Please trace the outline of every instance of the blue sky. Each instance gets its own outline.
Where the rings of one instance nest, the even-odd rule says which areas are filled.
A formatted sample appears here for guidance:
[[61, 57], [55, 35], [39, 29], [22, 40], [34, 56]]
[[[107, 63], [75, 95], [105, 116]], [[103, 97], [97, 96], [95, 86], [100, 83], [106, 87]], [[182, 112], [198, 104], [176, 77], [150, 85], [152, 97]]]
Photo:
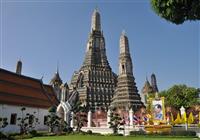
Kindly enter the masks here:
[[199, 72], [200, 67], [199, 58], [199, 30], [199, 22], [187, 22], [178, 26], [164, 20], [157, 16], [152, 10], [148, 0], [112, 1], [89, 1], [47, 0], [43, 1], [41, 0], [33, 1], [29, 0], [25, 1], [19, 0], [1, 0], [1, 49], [1, 67], [15, 72], [16, 61], [21, 58], [23, 65], [23, 74], [40, 79], [44, 75], [43, 82], [48, 84], [56, 70], [57, 62], [59, 62], [59, 69], [62, 80], [69, 83], [72, 75], [75, 70], [79, 70], [83, 62], [88, 35], [90, 31], [91, 17], [94, 8], [98, 6], [101, 16], [101, 22], [106, 42], [107, 56], [110, 64], [114, 72], [118, 73], [119, 39], [122, 30], [125, 30], [128, 37], [133, 64], [134, 74], [139, 91], [140, 91], [145, 81], [146, 76], [150, 77], [151, 73], [155, 73], [157, 77], [158, 86], [160, 90], [166, 89], [175, 84], [186, 84], [195, 87], [200, 87], [199, 80], [200, 79]]

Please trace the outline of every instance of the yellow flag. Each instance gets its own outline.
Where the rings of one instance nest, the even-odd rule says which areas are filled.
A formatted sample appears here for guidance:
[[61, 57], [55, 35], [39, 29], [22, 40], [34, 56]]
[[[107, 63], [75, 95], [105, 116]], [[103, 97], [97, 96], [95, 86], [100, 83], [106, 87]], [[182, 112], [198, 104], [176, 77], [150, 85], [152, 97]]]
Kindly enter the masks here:
[[181, 124], [182, 122], [181, 118], [179, 113], [177, 113], [177, 117], [175, 121], [173, 122], [176, 124]]
[[171, 124], [174, 124], [174, 118], [172, 112], [171, 115]]
[[194, 117], [192, 112], [190, 112], [188, 119], [188, 124], [192, 124], [194, 121]]
[[187, 121], [186, 111], [182, 116], [182, 123], [186, 123]]
[[149, 114], [147, 114], [147, 118], [151, 119], [149, 118], [153, 117]]
[[200, 111], [199, 113], [199, 125], [200, 123]]

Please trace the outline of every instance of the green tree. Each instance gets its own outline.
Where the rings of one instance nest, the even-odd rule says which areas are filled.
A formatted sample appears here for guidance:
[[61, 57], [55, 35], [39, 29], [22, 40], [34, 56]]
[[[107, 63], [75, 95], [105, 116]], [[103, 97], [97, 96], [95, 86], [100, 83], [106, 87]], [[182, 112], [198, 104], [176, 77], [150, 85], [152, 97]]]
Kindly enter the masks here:
[[182, 24], [184, 21], [189, 20], [200, 20], [200, 0], [151, 0], [151, 4], [153, 9], [156, 13], [156, 14], [170, 22], [177, 24]]
[[119, 114], [113, 111], [112, 111], [110, 115], [110, 120], [109, 125], [110, 123], [110, 128], [112, 129], [114, 134], [118, 134], [118, 130], [123, 130], [123, 127], [121, 127], [125, 124], [124, 123], [122, 119]]
[[47, 125], [49, 128], [49, 132], [53, 133], [55, 130], [55, 128], [59, 128], [61, 124], [61, 118], [56, 115], [56, 107], [54, 106], [50, 108], [49, 109], [49, 115], [46, 116], [46, 120], [45, 125]]
[[35, 111], [34, 114], [31, 114], [27, 113], [26, 115], [28, 119], [28, 126], [29, 132], [35, 129], [35, 128], [39, 123], [40, 125], [39, 120], [35, 115], [36, 113]]
[[73, 106], [71, 111], [74, 113], [74, 116], [71, 117], [74, 117], [76, 127], [76, 131], [79, 132], [80, 132], [82, 127], [83, 127], [86, 122], [87, 124], [87, 108], [84, 106], [82, 106], [80, 101], [77, 101], [74, 106]]
[[24, 106], [22, 109], [21, 107], [22, 117], [17, 118], [18, 124], [18, 125], [20, 128], [20, 132], [21, 134], [25, 134], [29, 132], [35, 128], [38, 123], [39, 125], [38, 118], [35, 117], [35, 111], [34, 114], [31, 114], [28, 113], [24, 114], [24, 112], [26, 109]]
[[1, 118], [0, 116], [0, 131], [3, 127], [4, 128], [8, 125], [7, 118]]
[[160, 93], [160, 96], [164, 96], [165, 97], [165, 101], [166, 105], [172, 106], [178, 109], [180, 109], [181, 106], [184, 106], [186, 109], [194, 105], [198, 104], [198, 100], [197, 99], [198, 95], [198, 91], [197, 89], [192, 87], [188, 87], [185, 85], [174, 85], [174, 86], [167, 90]]

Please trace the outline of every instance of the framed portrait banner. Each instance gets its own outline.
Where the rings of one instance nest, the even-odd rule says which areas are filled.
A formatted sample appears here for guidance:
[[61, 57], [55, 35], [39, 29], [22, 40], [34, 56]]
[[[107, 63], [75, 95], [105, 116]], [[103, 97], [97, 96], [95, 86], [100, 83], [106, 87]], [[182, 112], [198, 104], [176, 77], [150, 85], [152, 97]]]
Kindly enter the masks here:
[[153, 98], [149, 101], [151, 101], [151, 114], [154, 121], [155, 122], [164, 122], [166, 121], [165, 112], [164, 97], [163, 97], [156, 99], [157, 98]]

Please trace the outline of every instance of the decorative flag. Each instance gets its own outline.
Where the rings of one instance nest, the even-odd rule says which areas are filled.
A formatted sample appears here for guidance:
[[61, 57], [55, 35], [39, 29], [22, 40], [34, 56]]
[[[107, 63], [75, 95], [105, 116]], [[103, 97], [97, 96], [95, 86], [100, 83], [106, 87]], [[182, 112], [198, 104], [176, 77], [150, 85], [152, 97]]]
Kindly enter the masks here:
[[177, 113], [177, 117], [175, 121], [173, 122], [176, 124], [181, 124], [182, 122], [181, 118], [179, 113]]
[[194, 117], [192, 112], [190, 112], [188, 119], [188, 124], [192, 124], [194, 121]]

